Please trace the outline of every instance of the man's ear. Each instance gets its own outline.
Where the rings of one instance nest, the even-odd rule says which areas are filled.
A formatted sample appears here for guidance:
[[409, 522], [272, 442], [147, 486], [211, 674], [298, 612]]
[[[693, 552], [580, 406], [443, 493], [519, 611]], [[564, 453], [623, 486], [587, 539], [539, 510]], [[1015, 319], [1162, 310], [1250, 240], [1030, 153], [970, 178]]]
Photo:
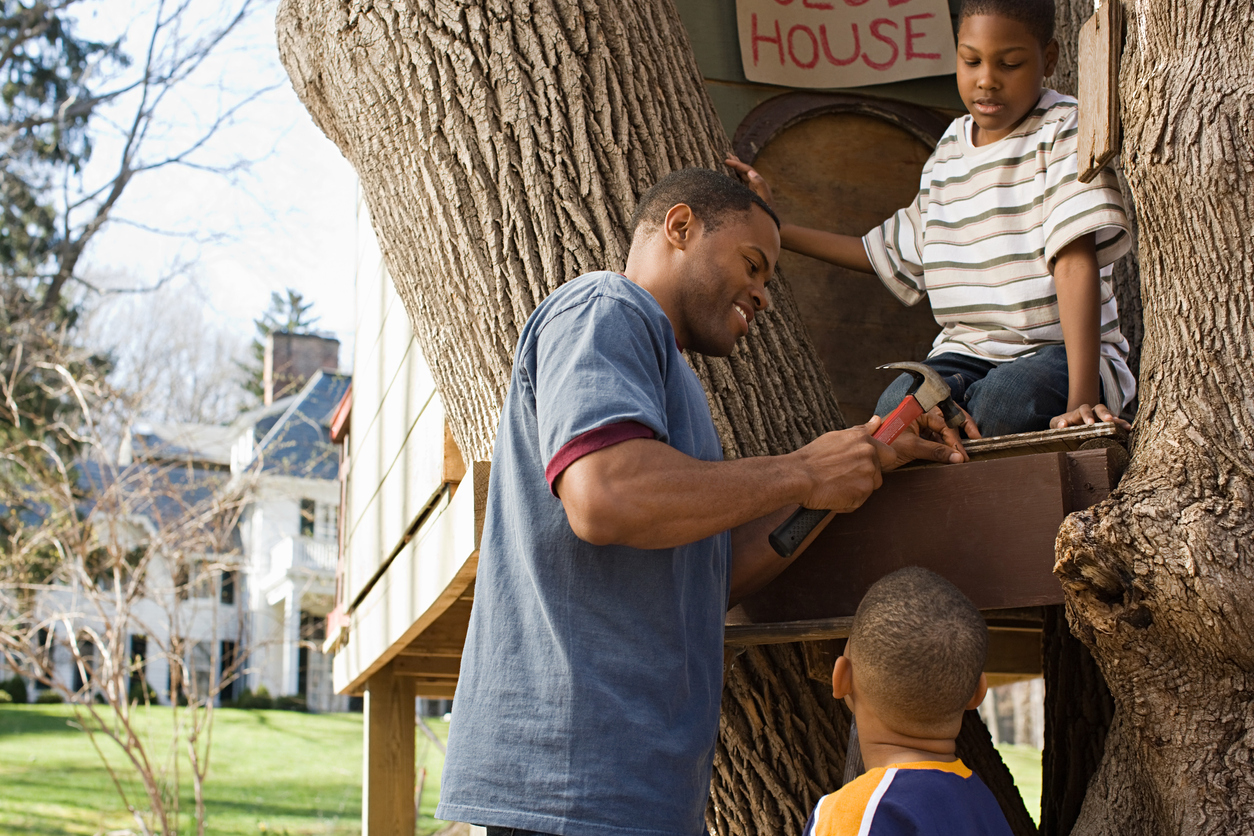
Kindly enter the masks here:
[[966, 706], [966, 710], [972, 710], [977, 708], [984, 700], [988, 690], [988, 686], [986, 674], [981, 673], [977, 683], [975, 691], [971, 699]]
[[1052, 76], [1056, 68], [1059, 56], [1059, 46], [1056, 39], [1051, 39], [1044, 49], [1044, 56], [1043, 76], [1048, 78]]
[[689, 206], [681, 203], [674, 206], [668, 211], [663, 224], [663, 233], [674, 248], [682, 250], [686, 248], [693, 238], [698, 222], [695, 215]]
[[843, 699], [852, 692], [852, 666], [849, 658], [843, 654], [836, 659], [832, 675], [833, 697], [837, 699]]

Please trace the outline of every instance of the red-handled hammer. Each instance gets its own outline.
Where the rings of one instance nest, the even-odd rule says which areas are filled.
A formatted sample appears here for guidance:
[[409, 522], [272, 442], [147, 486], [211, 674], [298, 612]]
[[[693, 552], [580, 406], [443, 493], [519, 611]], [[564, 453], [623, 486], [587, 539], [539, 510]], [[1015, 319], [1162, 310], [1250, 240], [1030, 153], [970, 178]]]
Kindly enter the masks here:
[[[936, 371], [926, 364], [915, 362], [899, 362], [883, 365], [877, 368], [902, 370], [912, 375], [915, 383], [902, 401], [885, 419], [873, 437], [889, 445], [916, 419], [934, 407], [939, 406], [948, 427], [957, 428], [963, 424], [966, 417], [953, 400], [950, 388]], [[769, 541], [773, 549], [784, 558], [790, 558], [811, 541], [819, 533], [835, 512], [827, 510], [799, 507], [790, 517], [770, 534]]]

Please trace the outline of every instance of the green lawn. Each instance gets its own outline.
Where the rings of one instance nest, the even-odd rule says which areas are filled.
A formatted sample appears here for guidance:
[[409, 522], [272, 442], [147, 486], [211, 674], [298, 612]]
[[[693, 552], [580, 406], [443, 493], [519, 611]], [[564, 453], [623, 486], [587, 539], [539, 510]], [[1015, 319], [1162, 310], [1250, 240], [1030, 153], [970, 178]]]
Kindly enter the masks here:
[[1027, 809], [1034, 821], [1039, 825], [1040, 817], [1040, 802], [1042, 786], [1041, 751], [1029, 745], [1002, 744], [997, 747], [1002, 758], [1011, 772]]
[[[362, 716], [358, 714], [309, 715], [291, 712], [222, 709], [216, 712], [210, 775], [206, 783], [209, 834], [329, 834], [341, 836], [360, 833]], [[73, 716], [72, 707], [55, 705], [0, 706], [0, 832], [7, 836], [86, 836], [134, 827], [84, 733], [66, 725]], [[1015, 778], [1030, 813], [1038, 822], [1041, 779], [1040, 751], [1026, 745], [1004, 745], [998, 749]], [[417, 757], [427, 770], [420, 807], [419, 833], [431, 833], [443, 825], [432, 817], [437, 800], [443, 757], [421, 731], [416, 738]], [[170, 708], [151, 708], [143, 719], [152, 733], [170, 727]], [[448, 732], [445, 722], [427, 721], [442, 739]], [[183, 815], [183, 832], [194, 833], [189, 816]], [[191, 805], [190, 783], [186, 782], [185, 807]], [[127, 789], [139, 789], [133, 781]]]
[[[311, 715], [292, 712], [223, 709], [216, 712], [210, 772], [205, 787], [209, 834], [334, 834], [340, 836], [360, 833], [362, 746], [362, 718], [360, 714]], [[68, 834], [88, 835], [135, 828], [84, 733], [67, 725], [74, 709], [58, 705], [0, 706], [0, 832], [8, 836], [50, 836]], [[420, 808], [419, 833], [430, 833], [443, 825], [432, 817], [438, 794], [443, 757], [424, 734], [415, 737], [419, 761], [428, 769]], [[155, 734], [170, 727], [170, 708], [151, 708], [142, 719], [148, 731]], [[187, 810], [193, 805], [190, 782], [185, 780], [182, 832], [195, 833]], [[427, 721], [441, 738], [447, 734], [446, 723]], [[139, 790], [138, 782], [128, 781], [127, 790]], [[104, 749], [115, 763], [116, 749]]]

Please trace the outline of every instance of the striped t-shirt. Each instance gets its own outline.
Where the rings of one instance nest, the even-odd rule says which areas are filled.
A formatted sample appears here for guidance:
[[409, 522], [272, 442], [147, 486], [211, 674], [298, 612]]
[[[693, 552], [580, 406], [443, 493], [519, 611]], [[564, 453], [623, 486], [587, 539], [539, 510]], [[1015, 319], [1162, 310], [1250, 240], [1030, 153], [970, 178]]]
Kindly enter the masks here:
[[1035, 107], [1011, 136], [978, 148], [971, 144], [971, 115], [964, 115], [949, 126], [924, 168], [917, 199], [863, 238], [867, 255], [882, 281], [904, 304], [913, 305], [927, 295], [941, 329], [929, 357], [952, 351], [999, 363], [1030, 354], [1048, 344], [1064, 343], [1051, 264], [1061, 248], [1084, 234], [1095, 233], [1100, 274], [1101, 328], [1100, 372], [1106, 404], [1117, 410], [1128, 404], [1135, 394], [1135, 382], [1126, 364], [1128, 345], [1121, 333], [1112, 280], [1112, 263], [1131, 248], [1126, 211], [1114, 175], [1106, 168], [1087, 185], [1077, 179], [1078, 110], [1076, 100], [1046, 89]]
[[958, 759], [952, 763], [916, 762], [872, 769], [838, 791], [820, 799], [807, 823], [803, 836], [1011, 836], [1012, 832], [995, 798], [985, 784]]

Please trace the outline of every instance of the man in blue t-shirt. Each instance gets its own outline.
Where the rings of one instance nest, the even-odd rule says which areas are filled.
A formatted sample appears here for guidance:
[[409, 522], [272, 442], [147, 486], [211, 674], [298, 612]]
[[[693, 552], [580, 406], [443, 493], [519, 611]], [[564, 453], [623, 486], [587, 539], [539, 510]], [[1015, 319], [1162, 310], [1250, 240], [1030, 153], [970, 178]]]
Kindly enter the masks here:
[[723, 624], [728, 604], [766, 582], [789, 564], [769, 548], [766, 535], [798, 505], [852, 511], [880, 484], [880, 471], [910, 457], [962, 460], [953, 436], [948, 445], [908, 435], [891, 449], [870, 437], [879, 422], [825, 435], [790, 455], [725, 461], [704, 392], [680, 350], [725, 357], [769, 303], [768, 286], [779, 252], [778, 220], [764, 202], [737, 181], [705, 169], [687, 169], [668, 176], [640, 199], [626, 271], [588, 274], [562, 286], [540, 305], [523, 328], [496, 441], [471, 621], [464, 650], [437, 816], [504, 830], [586, 836], [692, 836], [701, 833], [721, 701]]

